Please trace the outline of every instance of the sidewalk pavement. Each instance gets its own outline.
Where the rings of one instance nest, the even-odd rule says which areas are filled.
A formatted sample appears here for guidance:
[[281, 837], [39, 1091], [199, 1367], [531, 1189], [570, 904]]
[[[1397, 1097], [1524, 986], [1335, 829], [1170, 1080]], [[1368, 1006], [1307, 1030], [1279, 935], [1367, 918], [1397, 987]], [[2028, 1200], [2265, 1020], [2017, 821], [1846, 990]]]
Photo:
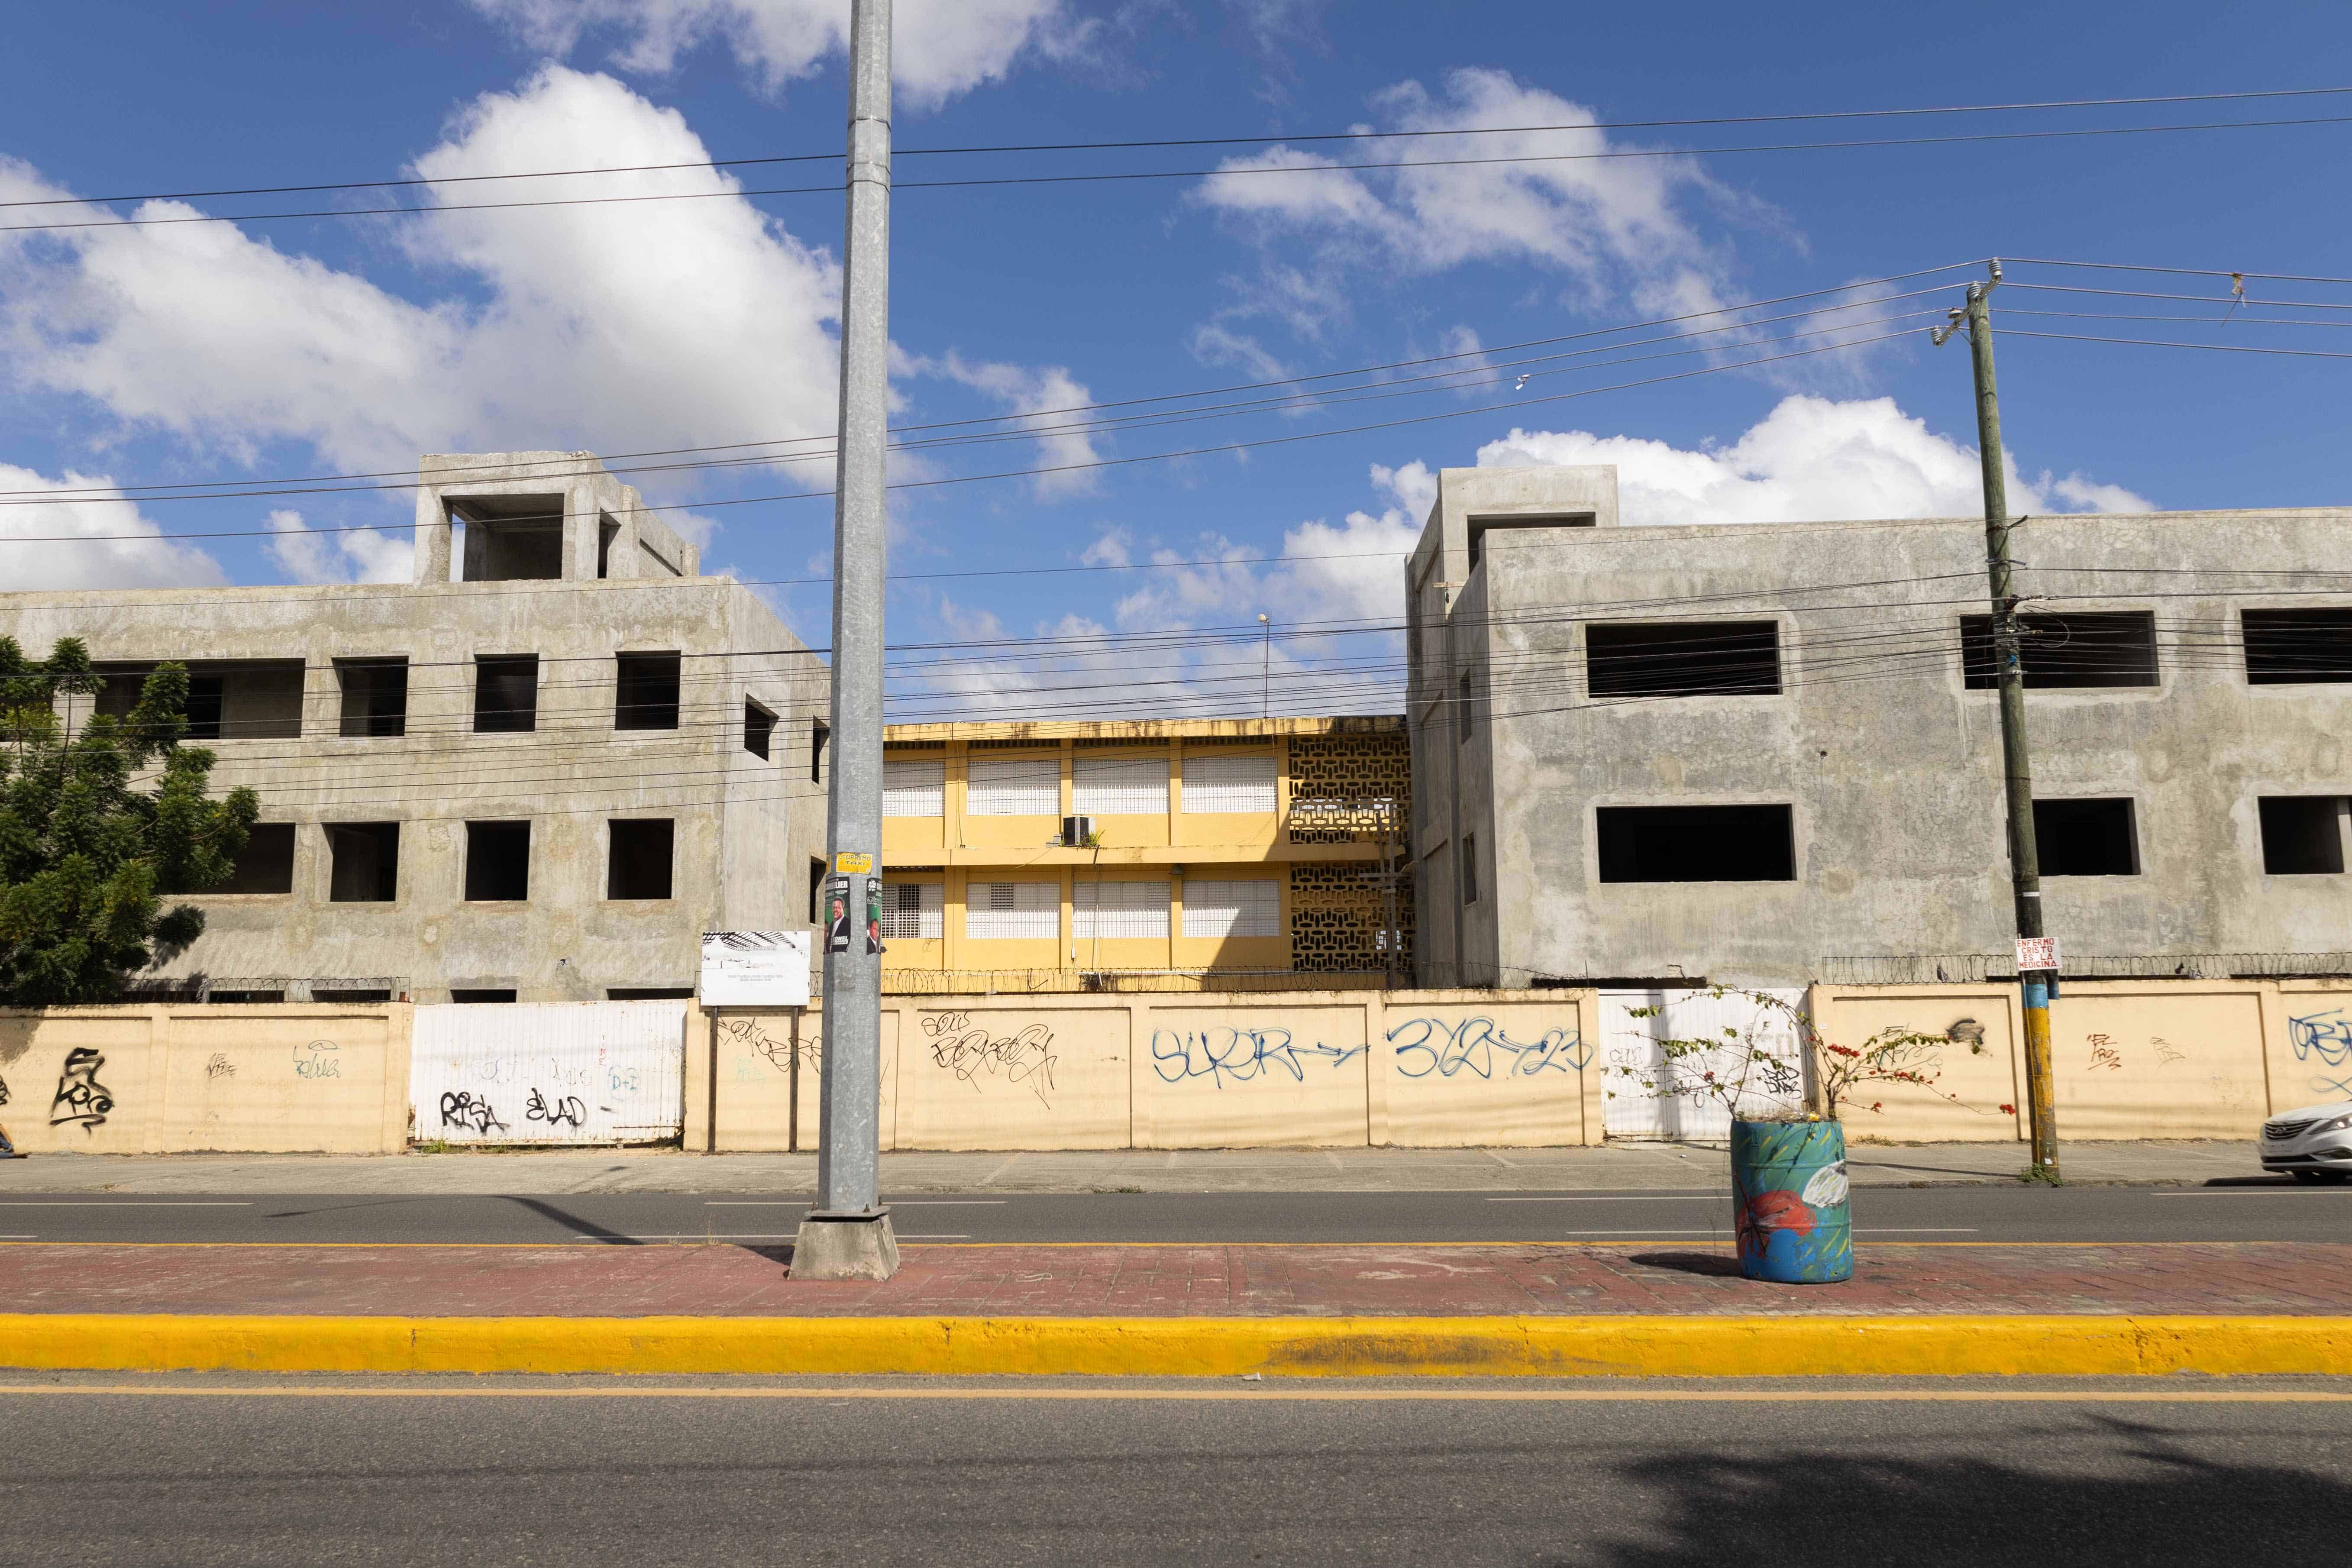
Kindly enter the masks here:
[[1864, 1246], [1848, 1283], [1796, 1288], [1743, 1280], [1727, 1253], [1673, 1242], [1398, 1245], [908, 1244], [898, 1277], [877, 1284], [791, 1279], [788, 1249], [704, 1245], [31, 1244], [0, 1244], [0, 1367], [138, 1371], [1236, 1375], [2105, 1375], [2179, 1373], [2352, 1374], [2352, 1243], [1899, 1244]]
[[[1727, 1180], [1724, 1151], [1701, 1145], [1617, 1142], [1599, 1148], [1418, 1149], [1377, 1148], [1006, 1152], [894, 1152], [881, 1156], [882, 1191], [898, 1196], [929, 1193], [1549, 1191], [1717, 1189]], [[815, 1154], [698, 1154], [669, 1149], [535, 1150], [363, 1156], [215, 1154], [47, 1156], [0, 1163], [0, 1189], [36, 1193], [562, 1195], [588, 1193], [813, 1193]], [[2071, 1184], [2188, 1184], [2262, 1174], [2252, 1142], [2155, 1141], [2065, 1144], [2063, 1167]], [[2019, 1143], [1850, 1144], [1848, 1168], [1854, 1184], [1946, 1185], [2012, 1182], [2030, 1156]]]

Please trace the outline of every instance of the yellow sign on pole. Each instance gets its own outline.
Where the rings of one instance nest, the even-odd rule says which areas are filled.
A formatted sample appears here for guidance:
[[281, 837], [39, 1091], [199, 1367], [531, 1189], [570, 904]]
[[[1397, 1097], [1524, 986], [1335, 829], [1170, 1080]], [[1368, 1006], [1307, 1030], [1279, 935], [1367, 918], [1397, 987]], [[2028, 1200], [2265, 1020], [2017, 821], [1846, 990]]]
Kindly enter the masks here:
[[869, 874], [873, 871], [874, 858], [870, 852], [840, 851], [835, 854], [834, 868], [836, 874]]

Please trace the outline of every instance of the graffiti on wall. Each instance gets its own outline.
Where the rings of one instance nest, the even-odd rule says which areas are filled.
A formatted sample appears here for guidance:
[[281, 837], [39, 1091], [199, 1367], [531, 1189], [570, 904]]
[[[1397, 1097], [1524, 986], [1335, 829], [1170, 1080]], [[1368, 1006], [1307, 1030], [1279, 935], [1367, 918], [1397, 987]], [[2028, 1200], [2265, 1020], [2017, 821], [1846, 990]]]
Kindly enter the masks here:
[[1399, 1072], [1407, 1079], [1423, 1079], [1433, 1074], [1446, 1079], [1465, 1072], [1490, 1080], [1499, 1072], [1506, 1078], [1535, 1078], [1548, 1072], [1581, 1073], [1591, 1060], [1591, 1052], [1576, 1029], [1554, 1027], [1534, 1041], [1515, 1041], [1488, 1016], [1474, 1016], [1450, 1022], [1435, 1017], [1414, 1017], [1388, 1031], [1386, 1037], [1394, 1048]]
[[486, 1135], [492, 1130], [505, 1131], [508, 1125], [499, 1119], [493, 1107], [486, 1097], [478, 1097], [468, 1091], [449, 1091], [441, 1095], [439, 1105], [442, 1128], [467, 1128], [480, 1135]]
[[208, 1081], [236, 1075], [236, 1067], [225, 1052], [214, 1052], [209, 1055], [205, 1068], [205, 1075]]
[[[2352, 1018], [2342, 1008], [2305, 1016], [2289, 1016], [2289, 1044], [2296, 1060], [2334, 1070], [2352, 1067]], [[2310, 1083], [2314, 1092], [2352, 1099], [2352, 1074], [2336, 1076], [2331, 1072], [2315, 1072]]]
[[[788, 1033], [772, 1032], [767, 1020], [756, 1016], [736, 1015], [722, 1017], [718, 1026], [721, 1035], [742, 1047], [750, 1055], [738, 1058], [738, 1079], [750, 1076], [752, 1057], [763, 1061], [777, 1073], [789, 1075], [793, 1066], [794, 1048]], [[799, 1047], [800, 1062], [813, 1068], [817, 1065], [819, 1039], [813, 1032], [803, 1037]]]
[[1276, 1079], [1276, 1071], [1286, 1073], [1291, 1083], [1305, 1083], [1308, 1067], [1320, 1063], [1336, 1069], [1366, 1051], [1363, 1046], [1345, 1047], [1299, 1044], [1286, 1027], [1253, 1028], [1221, 1025], [1203, 1029], [1181, 1031], [1155, 1029], [1150, 1046], [1154, 1070], [1163, 1082], [1173, 1084], [1205, 1078], [1216, 1088]]
[[561, 1096], [551, 1105], [538, 1088], [532, 1088], [525, 1111], [527, 1121], [542, 1122], [553, 1127], [581, 1127], [587, 1118], [585, 1104], [576, 1096]]
[[340, 1079], [342, 1075], [338, 1046], [332, 1041], [320, 1039], [310, 1042], [293, 1051], [294, 1070], [298, 1079]]
[[962, 1011], [922, 1015], [919, 1024], [933, 1064], [980, 1092], [986, 1078], [1024, 1088], [1049, 1110], [1056, 1058], [1052, 1029], [1043, 1023], [1030, 1023], [1011, 1035], [994, 1034]]
[[53, 1101], [49, 1125], [79, 1125], [88, 1132], [103, 1123], [115, 1105], [113, 1095], [95, 1077], [105, 1062], [101, 1053], [87, 1047], [75, 1047], [67, 1054]]

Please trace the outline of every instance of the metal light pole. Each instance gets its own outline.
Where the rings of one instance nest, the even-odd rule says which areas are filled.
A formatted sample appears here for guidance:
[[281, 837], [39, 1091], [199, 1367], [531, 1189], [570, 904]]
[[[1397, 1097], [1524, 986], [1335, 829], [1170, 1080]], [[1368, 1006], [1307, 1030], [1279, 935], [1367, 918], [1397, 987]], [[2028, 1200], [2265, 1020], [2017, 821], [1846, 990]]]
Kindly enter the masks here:
[[822, 1124], [815, 1203], [799, 1229], [790, 1271], [796, 1278], [886, 1279], [897, 1272], [899, 1256], [888, 1213], [878, 1200], [880, 830], [882, 778], [888, 227], [890, 183], [891, 0], [854, 0], [852, 10], [831, 679], [833, 766], [829, 782], [827, 841], [830, 852], [822, 1053]]

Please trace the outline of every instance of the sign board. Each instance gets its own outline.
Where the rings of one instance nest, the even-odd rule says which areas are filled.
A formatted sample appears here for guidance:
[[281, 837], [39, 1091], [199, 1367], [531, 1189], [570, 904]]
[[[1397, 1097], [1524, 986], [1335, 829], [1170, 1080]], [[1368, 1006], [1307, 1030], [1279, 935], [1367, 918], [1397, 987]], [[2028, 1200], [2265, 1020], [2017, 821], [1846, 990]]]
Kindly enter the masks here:
[[845, 875], [872, 873], [874, 866], [873, 857], [870, 852], [840, 851], [835, 855], [834, 869], [836, 873]]
[[810, 1001], [810, 934], [804, 931], [705, 932], [702, 937], [699, 994], [704, 1006], [806, 1007]]
[[2056, 972], [2062, 968], [2058, 940], [2054, 937], [2045, 936], [2035, 938], [2020, 938], [2015, 941], [2016, 963], [2020, 973], [2041, 971]]

